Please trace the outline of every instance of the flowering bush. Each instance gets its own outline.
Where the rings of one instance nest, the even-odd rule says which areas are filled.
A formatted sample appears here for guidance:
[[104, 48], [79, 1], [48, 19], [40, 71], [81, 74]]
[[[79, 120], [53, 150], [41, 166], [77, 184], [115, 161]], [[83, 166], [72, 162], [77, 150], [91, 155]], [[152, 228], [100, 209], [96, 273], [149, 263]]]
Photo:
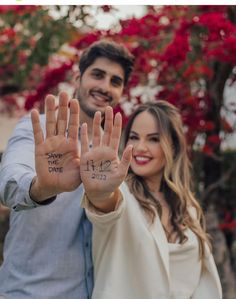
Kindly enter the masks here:
[[[48, 71], [48, 66], [51, 56], [58, 51], [62, 44], [75, 32], [75, 28], [70, 24], [60, 19], [56, 20], [49, 15], [48, 10], [38, 6], [23, 6], [0, 6], [0, 72], [1, 80], [0, 82], [1, 112], [7, 111], [12, 114], [17, 112], [22, 108], [19, 99], [23, 99], [23, 107], [25, 102], [27, 109], [33, 107], [29, 103], [33, 93], [35, 97], [35, 102], [43, 100], [43, 96], [51, 89], [46, 87], [46, 83], [52, 87], [63, 79], [62, 70], [52, 68]], [[68, 69], [69, 61], [64, 68]], [[50, 79], [51, 82], [43, 82]], [[4, 103], [11, 105], [3, 105]], [[48, 74], [52, 71], [51, 75]]]
[[[105, 31], [87, 29], [83, 31], [74, 28], [72, 24], [65, 18], [54, 20], [49, 14], [47, 9], [37, 6], [10, 6], [1, 7], [4, 26], [0, 27], [0, 73], [5, 79], [0, 85], [1, 99], [19, 110], [19, 104], [16, 98], [22, 97], [25, 109], [30, 109], [44, 99], [46, 93], [54, 91], [60, 82], [71, 80], [73, 67], [78, 61], [81, 50], [100, 38], [108, 38], [124, 44], [136, 57], [135, 69], [126, 90], [125, 101], [130, 101], [131, 106], [150, 99], [154, 100], [163, 99], [168, 101], [179, 107], [186, 127], [186, 134], [191, 145], [200, 131], [205, 134], [205, 145], [201, 148], [206, 154], [210, 155], [218, 152], [220, 142], [219, 133], [226, 128], [228, 132], [233, 130], [227, 120], [220, 117], [220, 110], [222, 103], [224, 85], [228, 78], [234, 80], [233, 70], [236, 60], [236, 27], [234, 20], [236, 13], [234, 6], [181, 6], [165, 6], [161, 7], [149, 6], [146, 14], [141, 18], [134, 18], [120, 21], [119, 27]], [[75, 51], [73, 55], [57, 55], [57, 64], [53, 57], [65, 40]], [[150, 86], [151, 95], [139, 93], [133, 96], [131, 90], [139, 86]], [[110, 13], [112, 6], [102, 6], [103, 11]], [[117, 108], [127, 117], [126, 110], [122, 111], [126, 105]]]
[[102, 37], [110, 38], [126, 45], [136, 57], [135, 69], [128, 88], [126, 100], [139, 103], [146, 97], [139, 96], [133, 101], [129, 90], [139, 85], [148, 85], [150, 82], [149, 78], [151, 73], [157, 87], [156, 93], [152, 95], [153, 100], [164, 99], [179, 107], [186, 127], [189, 143], [193, 144], [198, 133], [205, 132], [205, 145], [202, 149], [206, 154], [210, 155], [219, 151], [220, 140], [219, 135], [220, 130], [230, 126], [225, 119], [221, 119], [220, 110], [223, 100], [223, 91], [224, 85], [228, 78], [232, 76], [236, 60], [236, 27], [234, 20], [236, 13], [236, 8], [232, 6], [163, 6], [162, 8], [150, 7], [146, 15], [139, 19], [133, 18], [128, 20], [120, 21], [120, 30], [116, 32], [111, 30], [105, 32], [94, 31], [90, 34], [80, 37], [72, 44], [79, 49]]

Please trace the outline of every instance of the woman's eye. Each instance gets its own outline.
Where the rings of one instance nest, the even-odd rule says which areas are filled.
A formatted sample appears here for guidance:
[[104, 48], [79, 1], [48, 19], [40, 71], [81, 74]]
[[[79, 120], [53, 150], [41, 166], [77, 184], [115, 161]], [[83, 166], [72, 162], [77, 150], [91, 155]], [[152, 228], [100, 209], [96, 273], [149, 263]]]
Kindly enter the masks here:
[[159, 142], [159, 138], [157, 137], [152, 137], [150, 140], [150, 141], [155, 142]]
[[138, 139], [137, 136], [131, 136], [133, 135], [129, 136], [129, 140], [137, 140]]

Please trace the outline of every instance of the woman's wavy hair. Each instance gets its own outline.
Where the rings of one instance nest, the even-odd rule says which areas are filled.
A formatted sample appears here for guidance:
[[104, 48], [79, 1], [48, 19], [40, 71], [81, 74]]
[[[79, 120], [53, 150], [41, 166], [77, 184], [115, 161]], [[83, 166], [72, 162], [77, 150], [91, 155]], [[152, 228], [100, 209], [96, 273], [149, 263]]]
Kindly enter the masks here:
[[[124, 144], [128, 143], [131, 128], [136, 116], [145, 111], [151, 114], [156, 121], [159, 133], [160, 143], [164, 153], [166, 161], [160, 191], [164, 193], [164, 196], [171, 210], [171, 222], [174, 230], [177, 234], [182, 245], [187, 239], [184, 233], [185, 228], [189, 228], [197, 235], [199, 243], [199, 255], [201, 260], [205, 254], [205, 242], [211, 248], [208, 235], [205, 230], [205, 221], [203, 212], [191, 189], [191, 165], [188, 157], [186, 141], [180, 114], [177, 108], [168, 102], [159, 100], [160, 101], [146, 103], [139, 106], [131, 116], [125, 128], [124, 135]], [[153, 223], [157, 213], [161, 216], [162, 210], [158, 201], [151, 193], [145, 181], [142, 177], [136, 175], [130, 167], [128, 175], [126, 180], [130, 190], [146, 213], [151, 223]], [[194, 207], [196, 211], [196, 217], [190, 216], [190, 207]]]

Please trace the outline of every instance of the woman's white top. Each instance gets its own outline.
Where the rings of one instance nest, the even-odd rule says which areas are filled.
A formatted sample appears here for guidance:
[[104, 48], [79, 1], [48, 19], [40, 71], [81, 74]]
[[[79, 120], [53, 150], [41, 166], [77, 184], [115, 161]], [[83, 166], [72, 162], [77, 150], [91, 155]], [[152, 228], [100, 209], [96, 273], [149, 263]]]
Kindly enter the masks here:
[[171, 299], [190, 299], [188, 294], [192, 294], [196, 289], [200, 279], [201, 271], [201, 262], [198, 257], [199, 255], [199, 247], [197, 238], [195, 234], [189, 229], [184, 232], [188, 239], [184, 244], [174, 243], [168, 243], [169, 251], [169, 257], [170, 279], [170, 291]]
[[95, 280], [92, 299], [183, 299], [221, 299], [222, 295], [220, 282], [213, 258], [209, 251], [204, 260], [204, 264], [199, 279], [200, 266], [197, 261], [197, 247], [195, 243], [195, 237], [190, 233], [189, 238], [189, 242], [179, 250], [180, 247], [172, 244], [168, 244], [164, 230], [160, 221], [159, 217], [156, 217], [154, 224], [150, 225], [145, 214], [137, 201], [124, 183], [120, 188], [123, 198], [115, 211], [105, 214], [97, 212], [84, 197], [82, 205], [86, 210], [87, 215], [93, 225], [93, 233], [92, 237], [94, 272]]

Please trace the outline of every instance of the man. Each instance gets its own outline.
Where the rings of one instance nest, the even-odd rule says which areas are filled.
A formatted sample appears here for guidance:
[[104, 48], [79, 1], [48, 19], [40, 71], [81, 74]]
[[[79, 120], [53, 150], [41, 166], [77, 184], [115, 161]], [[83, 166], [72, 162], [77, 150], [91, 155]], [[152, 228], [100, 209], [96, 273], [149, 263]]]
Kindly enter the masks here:
[[80, 112], [76, 100], [71, 100], [69, 120], [67, 128], [68, 102], [68, 95], [63, 91], [59, 97], [59, 107], [57, 117], [55, 111], [55, 97], [51, 95], [46, 96], [46, 115], [41, 116], [34, 110], [31, 115], [32, 125], [29, 117], [23, 118], [17, 126], [10, 140], [2, 161], [0, 176], [0, 196], [1, 202], [11, 208], [10, 223], [10, 228], [5, 240], [4, 261], [0, 269], [0, 298], [13, 299], [86, 299], [91, 297], [93, 282], [93, 268], [91, 254], [91, 225], [80, 205], [83, 190], [79, 173], [80, 161], [78, 146], [79, 117], [81, 124], [86, 122], [89, 129], [87, 133], [91, 136], [93, 116], [96, 111], [103, 113], [108, 105], [115, 106], [120, 100], [124, 86], [127, 82], [133, 66], [133, 57], [128, 51], [118, 44], [103, 41], [95, 43], [82, 54], [79, 65], [80, 73], [78, 81], [78, 97], [80, 105]]

